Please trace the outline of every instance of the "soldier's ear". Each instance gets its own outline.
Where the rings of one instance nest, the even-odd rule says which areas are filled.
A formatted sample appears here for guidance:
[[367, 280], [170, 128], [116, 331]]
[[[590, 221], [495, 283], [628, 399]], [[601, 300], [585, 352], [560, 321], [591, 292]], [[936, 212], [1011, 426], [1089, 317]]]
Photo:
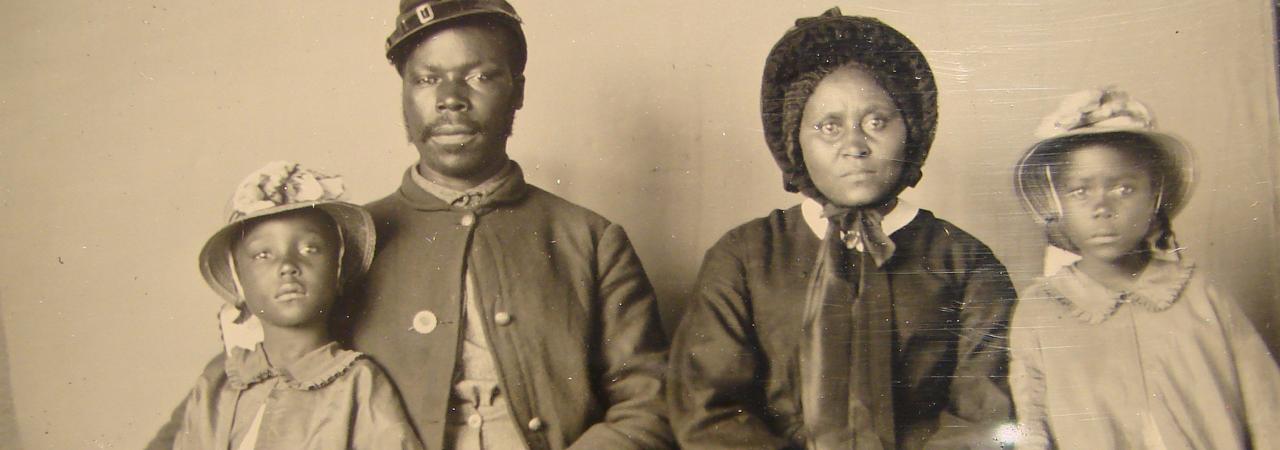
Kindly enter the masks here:
[[522, 108], [525, 88], [525, 76], [522, 74], [513, 77], [513, 109], [518, 110]]

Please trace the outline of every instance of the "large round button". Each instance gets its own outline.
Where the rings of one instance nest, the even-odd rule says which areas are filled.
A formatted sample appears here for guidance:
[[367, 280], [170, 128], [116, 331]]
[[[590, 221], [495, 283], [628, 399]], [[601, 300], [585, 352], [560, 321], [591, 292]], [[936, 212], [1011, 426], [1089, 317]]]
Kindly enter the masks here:
[[503, 326], [510, 324], [512, 320], [512, 316], [508, 313], [504, 312], [499, 312], [494, 315], [494, 320], [498, 325]]
[[483, 418], [478, 414], [473, 414], [468, 417], [467, 421], [467, 425], [473, 428], [480, 428], [483, 424]]
[[543, 428], [543, 423], [540, 418], [534, 416], [528, 423], [528, 429], [532, 431], [539, 431]]
[[412, 330], [421, 334], [427, 334], [432, 332], [438, 325], [438, 320], [434, 313], [428, 310], [424, 310], [416, 313], [412, 321]]
[[472, 213], [465, 213], [460, 219], [459, 223], [463, 226], [470, 227], [475, 223], [476, 219], [475, 215]]

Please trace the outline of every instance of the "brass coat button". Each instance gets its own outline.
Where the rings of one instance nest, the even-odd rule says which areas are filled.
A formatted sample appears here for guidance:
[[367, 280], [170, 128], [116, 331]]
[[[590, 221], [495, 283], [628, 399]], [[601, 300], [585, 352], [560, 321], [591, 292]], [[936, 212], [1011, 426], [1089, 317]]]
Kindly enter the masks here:
[[504, 326], [510, 324], [512, 321], [512, 317], [509, 313], [503, 312], [499, 312], [494, 315], [495, 321], [497, 325]]
[[434, 313], [428, 310], [424, 310], [416, 313], [412, 320], [412, 330], [420, 334], [427, 334], [432, 332], [438, 326], [438, 320]]

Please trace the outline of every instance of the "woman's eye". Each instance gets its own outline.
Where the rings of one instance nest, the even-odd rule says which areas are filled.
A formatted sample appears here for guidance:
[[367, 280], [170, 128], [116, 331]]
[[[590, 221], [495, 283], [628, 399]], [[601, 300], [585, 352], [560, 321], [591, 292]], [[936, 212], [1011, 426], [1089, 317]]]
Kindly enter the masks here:
[[439, 83], [439, 78], [430, 74], [429, 76], [425, 76], [419, 77], [415, 80], [416, 84], [423, 85], [433, 85]]
[[1116, 195], [1121, 196], [1127, 196], [1133, 193], [1134, 189], [1129, 186], [1118, 186], [1112, 190]]
[[863, 130], [881, 130], [887, 125], [887, 121], [882, 117], [869, 117], [863, 121]]
[[271, 256], [269, 252], [265, 251], [262, 251], [255, 253], [252, 258], [255, 260], [265, 260], [269, 258]]
[[838, 135], [841, 131], [840, 125], [834, 122], [821, 122], [813, 127], [820, 133], [830, 136]]
[[1076, 188], [1071, 188], [1067, 190], [1066, 196], [1073, 199], [1081, 199], [1085, 198], [1087, 194], [1086, 189], [1082, 187]]
[[309, 245], [308, 246], [304, 246], [302, 249], [302, 253], [307, 254], [311, 254], [318, 253], [319, 251], [319, 246]]

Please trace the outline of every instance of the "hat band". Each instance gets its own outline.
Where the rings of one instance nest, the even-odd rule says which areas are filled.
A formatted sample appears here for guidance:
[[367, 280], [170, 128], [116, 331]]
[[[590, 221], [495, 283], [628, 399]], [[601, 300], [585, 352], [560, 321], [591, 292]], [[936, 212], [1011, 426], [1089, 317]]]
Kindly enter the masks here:
[[505, 2], [501, 0], [445, 0], [437, 2], [426, 1], [414, 8], [399, 15], [396, 20], [396, 29], [387, 40], [385, 48], [388, 52], [407, 37], [431, 25], [463, 15], [482, 13], [496, 14], [521, 22], [519, 17], [507, 7]]

